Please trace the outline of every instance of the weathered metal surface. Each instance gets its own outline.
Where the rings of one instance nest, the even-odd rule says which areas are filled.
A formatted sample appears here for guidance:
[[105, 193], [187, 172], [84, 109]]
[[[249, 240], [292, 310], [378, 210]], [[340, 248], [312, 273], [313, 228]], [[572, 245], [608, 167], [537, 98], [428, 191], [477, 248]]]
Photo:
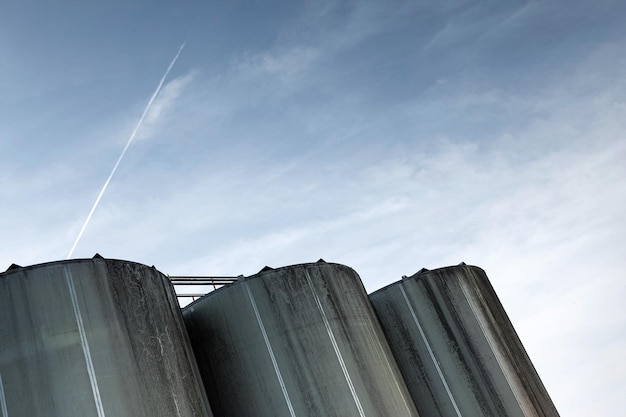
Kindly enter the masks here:
[[100, 259], [58, 262], [11, 270], [0, 275], [0, 417], [106, 417], [119, 416], [146, 417], [164, 416], [191, 417], [211, 417], [210, 411], [173, 289], [167, 277], [153, 268], [130, 262]]
[[371, 294], [370, 299], [380, 321], [405, 380], [420, 414], [431, 417], [472, 417], [476, 416], [511, 417], [555, 417], [559, 415], [532, 364], [482, 268], [462, 265], [429, 271], [424, 270]]
[[208, 294], [185, 308], [183, 315], [215, 415], [221, 417], [299, 417], [316, 416], [359, 417], [418, 416], [357, 274], [351, 269], [341, 265], [320, 262], [276, 269], [266, 268], [258, 274]]

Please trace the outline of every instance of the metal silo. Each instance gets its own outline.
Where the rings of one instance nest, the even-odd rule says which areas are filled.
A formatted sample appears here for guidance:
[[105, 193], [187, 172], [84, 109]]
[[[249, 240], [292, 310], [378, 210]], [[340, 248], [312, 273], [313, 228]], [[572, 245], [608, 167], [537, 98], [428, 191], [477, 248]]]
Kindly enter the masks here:
[[217, 290], [194, 302], [182, 311], [214, 414], [221, 417], [297, 417], [316, 416], [359, 417], [418, 416], [357, 273], [345, 266], [319, 262], [275, 269], [265, 268], [258, 274]]
[[56, 262], [22, 268], [11, 268], [0, 276], [0, 416], [5, 417], [102, 417], [122, 416], [143, 417], [167, 416], [188, 417], [212, 417], [200, 379], [175, 295], [167, 277], [155, 269], [135, 263], [98, 258]]
[[477, 267], [462, 265], [428, 271], [424, 270], [371, 294], [370, 299], [379, 318], [392, 350], [416, 405], [422, 415], [436, 417], [464, 416], [525, 417], [555, 417], [559, 415], [532, 364], [483, 270]]

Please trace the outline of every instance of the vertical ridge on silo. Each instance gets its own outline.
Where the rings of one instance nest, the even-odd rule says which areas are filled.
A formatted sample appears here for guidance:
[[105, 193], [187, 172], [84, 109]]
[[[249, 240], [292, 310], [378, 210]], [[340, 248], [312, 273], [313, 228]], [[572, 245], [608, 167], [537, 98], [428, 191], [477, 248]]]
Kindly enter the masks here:
[[295, 413], [291, 401], [275, 356], [264, 325], [253, 295], [247, 283], [244, 283], [245, 288], [252, 306], [267, 349], [269, 354], [278, 380], [286, 403], [288, 407], [291, 417], [295, 417]]
[[91, 355], [91, 351], [87, 340], [85, 328], [83, 323], [82, 316], [78, 302], [77, 296], [71, 269], [67, 264], [63, 268], [72, 306], [76, 320], [80, 341], [92, 390], [96, 409], [98, 413], [98, 417], [105, 417], [99, 389]]
[[486, 275], [481, 268], [462, 265], [429, 271], [424, 270], [375, 292], [369, 296], [418, 410], [422, 415], [446, 417], [453, 415], [467, 417], [558, 417], [559, 415], [532, 364]]

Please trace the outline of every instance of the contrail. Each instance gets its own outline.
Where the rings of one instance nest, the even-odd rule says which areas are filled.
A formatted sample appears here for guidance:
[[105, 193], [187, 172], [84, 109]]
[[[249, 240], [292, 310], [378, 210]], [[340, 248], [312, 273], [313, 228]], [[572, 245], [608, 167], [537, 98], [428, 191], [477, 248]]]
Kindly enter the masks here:
[[174, 58], [173, 58], [150, 99], [123, 150], [106, 181], [103, 186], [88, 215], [77, 237], [68, 254], [66, 259], [69, 259], [72, 255], [88, 224], [104, 193], [124, 156], [135, 137], [142, 124], [154, 101], [161, 89], [169, 73], [179, 57], [186, 44], [186, 39], [179, 48]]

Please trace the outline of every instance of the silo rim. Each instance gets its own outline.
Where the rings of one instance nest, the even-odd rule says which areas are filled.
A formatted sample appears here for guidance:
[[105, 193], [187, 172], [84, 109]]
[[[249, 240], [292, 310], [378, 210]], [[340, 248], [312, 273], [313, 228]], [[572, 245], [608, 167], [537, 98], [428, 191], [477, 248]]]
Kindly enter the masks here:
[[475, 269], [479, 270], [486, 274], [484, 270], [480, 267], [473, 265], [468, 265], [463, 262], [460, 264], [447, 266], [429, 270], [424, 268], [420, 269], [417, 273], [406, 277], [385, 286], [369, 294], [369, 296], [375, 295], [377, 293], [382, 292], [393, 286], [400, 285], [403, 281], [408, 280], [412, 280], [428, 276], [449, 270], [454, 269], [462, 268]]
[[106, 258], [99, 256], [100, 257], [86, 258], [81, 258], [61, 260], [45, 262], [26, 266], [21, 266], [17, 268], [9, 269], [7, 271], [0, 273], [0, 277], [3, 277], [23, 271], [47, 267], [55, 265], [70, 264], [77, 264], [89, 262], [95, 263], [100, 262], [110, 262], [132, 264], [147, 268], [148, 269], [154, 269], [162, 275], [167, 276], [167, 275], [158, 270], [153, 266], [151, 267], [138, 262], [119, 259]]
[[360, 280], [360, 277], [354, 269], [346, 265], [337, 263], [323, 261], [323, 262], [318, 261], [314, 262], [302, 263], [284, 266], [276, 268], [264, 267], [258, 272], [252, 275], [246, 276], [241, 275], [242, 278], [233, 283], [227, 284], [202, 296], [193, 301], [181, 309], [184, 310], [190, 308], [200, 301], [221, 293], [221, 291], [237, 286], [244, 282], [261, 277], [267, 274], [271, 274], [288, 269], [314, 267], [330, 267], [330, 266], [343, 268], [352, 271]]

